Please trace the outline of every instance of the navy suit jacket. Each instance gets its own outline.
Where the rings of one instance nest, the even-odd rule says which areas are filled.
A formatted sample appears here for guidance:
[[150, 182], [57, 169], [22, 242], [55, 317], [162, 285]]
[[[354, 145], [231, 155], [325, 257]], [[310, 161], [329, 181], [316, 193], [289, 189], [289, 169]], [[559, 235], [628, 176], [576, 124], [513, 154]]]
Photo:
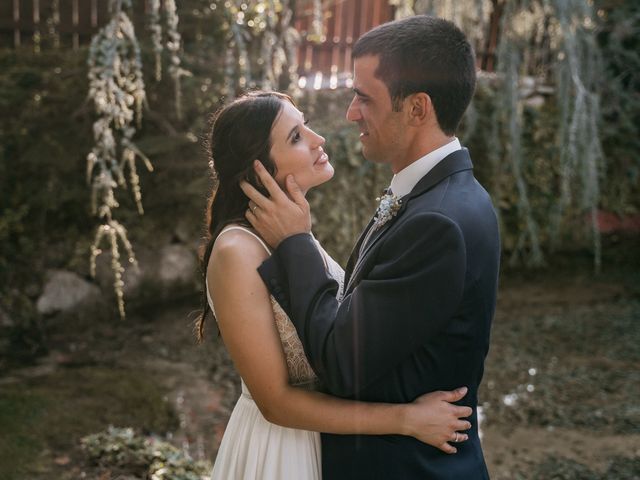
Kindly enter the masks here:
[[393, 219], [374, 232], [360, 253], [361, 235], [347, 267], [344, 294], [341, 303], [336, 300], [338, 285], [326, 272], [323, 260], [311, 236], [304, 233], [287, 238], [259, 268], [262, 278], [295, 325], [313, 369], [331, 394], [346, 398], [375, 402], [406, 403], [427, 392], [467, 386], [470, 390], [460, 404], [473, 407], [468, 441], [456, 445], [458, 453], [450, 455], [410, 437], [398, 435], [322, 435], [323, 479], [351, 480], [432, 479], [489, 479], [477, 431], [477, 394], [489, 345], [491, 323], [495, 308], [500, 250], [497, 220], [489, 195], [474, 178], [468, 150], [462, 149], [449, 155], [424, 176], [403, 200], [401, 208]]

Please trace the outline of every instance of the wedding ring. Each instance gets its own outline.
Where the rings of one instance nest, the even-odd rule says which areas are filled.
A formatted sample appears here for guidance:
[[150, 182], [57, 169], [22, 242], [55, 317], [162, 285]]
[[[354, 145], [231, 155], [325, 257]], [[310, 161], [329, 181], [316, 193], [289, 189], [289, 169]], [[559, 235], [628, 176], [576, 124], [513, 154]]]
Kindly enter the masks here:
[[255, 212], [258, 207], [257, 205], [253, 205], [251, 208], [252, 213], [255, 215]]
[[459, 434], [456, 430], [455, 435], [454, 443], [457, 443], [458, 442]]

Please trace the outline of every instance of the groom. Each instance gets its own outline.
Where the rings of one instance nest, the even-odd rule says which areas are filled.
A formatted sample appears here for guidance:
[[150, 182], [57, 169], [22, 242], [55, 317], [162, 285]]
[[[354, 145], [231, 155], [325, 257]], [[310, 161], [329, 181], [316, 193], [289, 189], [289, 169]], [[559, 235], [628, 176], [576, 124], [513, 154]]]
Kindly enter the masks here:
[[384, 24], [361, 36], [354, 48], [354, 95], [346, 117], [359, 125], [363, 154], [370, 161], [388, 163], [395, 174], [376, 214], [356, 243], [347, 267], [342, 301], [336, 301], [337, 283], [328, 274], [310, 232], [309, 207], [292, 178], [286, 180], [291, 201], [262, 168], [255, 168], [271, 194], [269, 199], [243, 183], [254, 212], [247, 211], [247, 218], [267, 241], [278, 248], [258, 270], [268, 287], [292, 318], [315, 372], [332, 394], [365, 401], [407, 403], [426, 392], [469, 386], [469, 393], [461, 402], [473, 408], [468, 442], [455, 444], [458, 453], [451, 455], [406, 436], [322, 435], [323, 478], [332, 480], [481, 479], [488, 478], [477, 429], [477, 394], [489, 345], [491, 323], [495, 307], [499, 260], [499, 237], [496, 217], [489, 195], [475, 179], [468, 150], [462, 148], [454, 134], [476, 87], [474, 52], [462, 32], [450, 22], [424, 15]]

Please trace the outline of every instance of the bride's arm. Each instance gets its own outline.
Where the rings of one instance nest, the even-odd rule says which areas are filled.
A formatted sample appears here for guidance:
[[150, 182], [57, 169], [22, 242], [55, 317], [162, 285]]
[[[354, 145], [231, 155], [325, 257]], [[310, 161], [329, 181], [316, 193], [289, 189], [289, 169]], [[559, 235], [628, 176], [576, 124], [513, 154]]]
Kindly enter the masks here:
[[[449, 453], [455, 453], [455, 448], [448, 443], [456, 437], [455, 432], [470, 429], [469, 421], [459, 419], [471, 415], [471, 408], [449, 404], [464, 397], [464, 391], [430, 393], [409, 404], [392, 404], [357, 402], [290, 386], [285, 357], [275, 323], [269, 294], [256, 270], [267, 254], [253, 238], [239, 231], [228, 232], [216, 241], [208, 269], [208, 282], [222, 336], [236, 368], [242, 377], [264, 417], [269, 421], [286, 427], [340, 434], [398, 434], [409, 435]], [[462, 441], [468, 437], [460, 433], [457, 438]]]

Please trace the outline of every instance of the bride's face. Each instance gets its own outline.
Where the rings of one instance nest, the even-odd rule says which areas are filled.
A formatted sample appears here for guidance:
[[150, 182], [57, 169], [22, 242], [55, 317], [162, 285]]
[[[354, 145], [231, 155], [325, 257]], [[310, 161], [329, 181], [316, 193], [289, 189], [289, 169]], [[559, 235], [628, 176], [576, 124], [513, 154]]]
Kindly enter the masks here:
[[320, 185], [333, 177], [334, 170], [327, 156], [322, 147], [325, 143], [325, 139], [306, 126], [303, 114], [291, 103], [284, 101], [282, 110], [275, 122], [271, 134], [271, 157], [276, 167], [275, 179], [282, 188], [286, 178], [289, 174], [293, 175], [295, 180], [305, 194], [310, 188]]

